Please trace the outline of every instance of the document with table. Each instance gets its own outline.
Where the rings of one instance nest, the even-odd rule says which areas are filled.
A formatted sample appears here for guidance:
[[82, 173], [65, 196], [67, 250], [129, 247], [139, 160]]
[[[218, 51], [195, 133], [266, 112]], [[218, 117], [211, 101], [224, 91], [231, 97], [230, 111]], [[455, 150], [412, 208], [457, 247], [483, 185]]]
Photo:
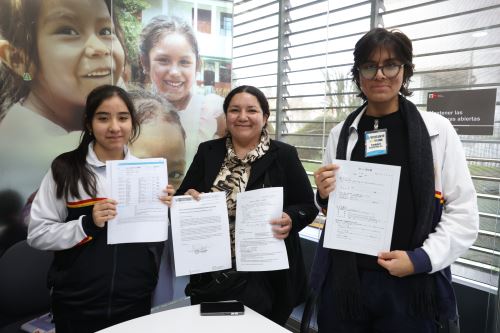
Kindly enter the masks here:
[[176, 276], [180, 276], [221, 270], [231, 268], [231, 253], [230, 246], [229, 225], [225, 193], [221, 192], [200, 194], [200, 200], [196, 200], [188, 195], [174, 197], [171, 208], [172, 236]]
[[266, 271], [284, 269], [289, 269], [286, 247], [284, 241], [274, 237], [270, 221], [281, 217], [283, 209], [283, 187], [271, 187], [239, 193], [237, 195], [236, 223], [235, 228], [235, 238], [236, 266], [238, 271]]
[[379, 252], [390, 250], [401, 168], [397, 166], [340, 160], [332, 161], [340, 166], [336, 173], [336, 189], [330, 194], [329, 198], [324, 241], [324, 247], [376, 256]]
[[166, 187], [168, 182], [167, 161], [162, 158], [107, 161], [106, 166], [108, 195], [117, 201], [117, 216], [107, 224], [108, 244], [144, 242], [156, 242], [165, 241], [168, 236], [168, 207], [158, 199], [160, 195], [166, 195], [163, 191]]

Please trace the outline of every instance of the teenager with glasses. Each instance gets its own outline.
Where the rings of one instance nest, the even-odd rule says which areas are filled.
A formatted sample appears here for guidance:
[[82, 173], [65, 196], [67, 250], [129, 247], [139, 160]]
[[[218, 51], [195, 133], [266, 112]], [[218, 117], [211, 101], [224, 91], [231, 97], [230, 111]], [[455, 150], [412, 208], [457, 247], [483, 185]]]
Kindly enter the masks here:
[[[318, 327], [320, 332], [437, 332], [439, 319], [457, 320], [456, 303], [451, 283], [450, 265], [472, 245], [477, 236], [479, 220], [475, 192], [459, 137], [448, 120], [435, 113], [419, 111], [405, 96], [411, 95], [408, 86], [414, 69], [411, 40], [401, 32], [377, 28], [364, 35], [356, 44], [354, 51], [353, 79], [365, 103], [331, 131], [321, 167], [314, 174], [317, 187], [316, 202], [326, 211], [329, 195], [335, 188], [337, 167], [332, 160], [340, 159], [401, 166], [401, 170], [391, 246], [390, 251], [379, 253], [377, 257], [350, 252], [325, 249], [321, 238], [313, 268], [312, 281], [313, 288], [319, 295]], [[369, 138], [374, 132], [383, 137], [383, 147], [372, 147]]]

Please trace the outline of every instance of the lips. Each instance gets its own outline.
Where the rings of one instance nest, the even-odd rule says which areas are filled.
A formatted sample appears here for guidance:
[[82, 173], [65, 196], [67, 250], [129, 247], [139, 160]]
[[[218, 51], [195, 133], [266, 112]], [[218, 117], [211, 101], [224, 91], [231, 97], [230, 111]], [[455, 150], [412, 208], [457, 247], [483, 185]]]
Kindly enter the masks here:
[[183, 86], [184, 84], [184, 82], [165, 81], [163, 81], [164, 84], [170, 87], [177, 88], [179, 88]]
[[106, 77], [111, 75], [111, 69], [107, 68], [100, 68], [89, 72], [89, 73], [83, 75], [83, 77], [90, 78], [99, 78]]

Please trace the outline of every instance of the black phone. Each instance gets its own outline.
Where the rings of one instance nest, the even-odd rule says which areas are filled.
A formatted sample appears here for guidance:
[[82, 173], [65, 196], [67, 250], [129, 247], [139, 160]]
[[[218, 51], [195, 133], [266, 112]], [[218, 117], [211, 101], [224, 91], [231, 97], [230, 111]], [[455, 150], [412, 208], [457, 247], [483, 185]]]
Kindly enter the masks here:
[[200, 314], [203, 316], [229, 315], [244, 315], [244, 308], [243, 304], [239, 301], [222, 301], [220, 302], [200, 302]]

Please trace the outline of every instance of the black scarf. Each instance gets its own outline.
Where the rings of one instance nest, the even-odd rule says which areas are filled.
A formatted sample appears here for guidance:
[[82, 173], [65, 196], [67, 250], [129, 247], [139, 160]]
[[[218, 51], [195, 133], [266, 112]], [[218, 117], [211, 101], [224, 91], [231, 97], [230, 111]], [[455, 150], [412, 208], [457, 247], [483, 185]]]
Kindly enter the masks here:
[[[407, 127], [409, 148], [409, 171], [411, 186], [415, 203], [416, 221], [417, 221], [412, 239], [412, 248], [420, 248], [433, 228], [434, 200], [435, 191], [433, 158], [429, 134], [422, 118], [414, 104], [400, 95], [399, 106], [403, 119]], [[337, 250], [330, 250], [330, 269], [332, 278], [335, 307], [337, 314], [343, 319], [360, 319], [364, 317], [361, 299], [359, 278], [355, 253]], [[435, 318], [437, 311], [435, 296], [433, 276], [425, 273], [404, 277], [411, 280], [412, 294], [410, 307], [413, 315], [426, 318]], [[353, 122], [365, 107], [366, 103], [347, 117], [341, 131], [337, 147], [336, 158], [346, 160], [347, 146], [349, 136], [349, 129]]]

